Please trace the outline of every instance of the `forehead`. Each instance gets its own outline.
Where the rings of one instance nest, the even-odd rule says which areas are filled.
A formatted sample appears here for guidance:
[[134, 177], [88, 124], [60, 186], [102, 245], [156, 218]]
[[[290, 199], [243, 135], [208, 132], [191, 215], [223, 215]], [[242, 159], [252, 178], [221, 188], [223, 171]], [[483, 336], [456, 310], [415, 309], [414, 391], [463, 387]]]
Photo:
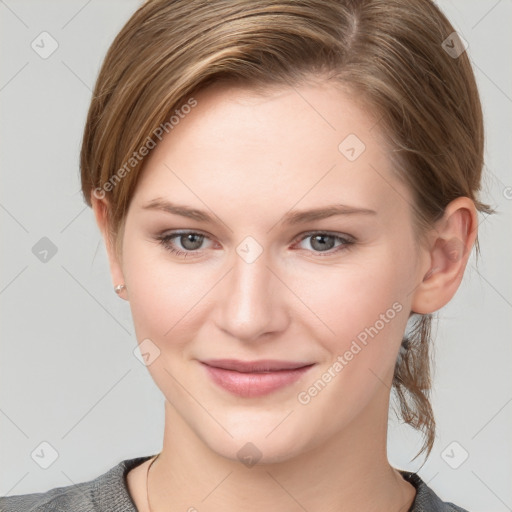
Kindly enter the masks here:
[[234, 208], [243, 204], [245, 209], [274, 209], [278, 206], [284, 211], [300, 201], [300, 207], [317, 206], [319, 202], [348, 204], [377, 209], [383, 206], [390, 194], [407, 200], [408, 191], [394, 176], [390, 154], [378, 125], [378, 116], [344, 90], [331, 83], [291, 87], [273, 87], [261, 93], [249, 88], [223, 85], [211, 86], [193, 97], [198, 103], [188, 114], [182, 114], [179, 121], [150, 154], [137, 188], [134, 200], [139, 206], [157, 197], [182, 198], [195, 206], [204, 208], [200, 198], [218, 201], [232, 201]]

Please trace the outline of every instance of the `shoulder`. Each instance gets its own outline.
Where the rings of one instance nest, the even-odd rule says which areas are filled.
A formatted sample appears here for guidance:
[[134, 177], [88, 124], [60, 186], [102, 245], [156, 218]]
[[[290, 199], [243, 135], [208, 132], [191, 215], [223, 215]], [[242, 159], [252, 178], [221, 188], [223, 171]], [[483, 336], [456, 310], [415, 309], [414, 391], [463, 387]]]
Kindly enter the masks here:
[[450, 502], [442, 501], [440, 497], [424, 482], [418, 474], [401, 470], [399, 470], [403, 477], [415, 487], [417, 493], [414, 501], [408, 512], [468, 512], [468, 511]]
[[151, 456], [146, 456], [122, 461], [105, 473], [92, 480], [72, 485], [54, 488], [45, 492], [0, 497], [0, 512], [97, 512], [101, 511], [110, 512], [137, 512], [130, 495], [126, 483], [126, 475], [130, 470], [148, 460]]
[[0, 512], [59, 512], [80, 510], [82, 512], [89, 512], [97, 510], [94, 503], [94, 498], [91, 488], [86, 484], [80, 484], [77, 486], [68, 486], [55, 488], [45, 492], [0, 497]]

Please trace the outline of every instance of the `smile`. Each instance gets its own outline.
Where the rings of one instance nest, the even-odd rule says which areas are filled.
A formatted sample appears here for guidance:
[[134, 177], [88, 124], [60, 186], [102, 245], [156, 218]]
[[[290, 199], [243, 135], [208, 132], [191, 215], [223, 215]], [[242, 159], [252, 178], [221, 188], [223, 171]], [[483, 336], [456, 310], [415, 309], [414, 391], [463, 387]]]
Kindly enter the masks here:
[[201, 362], [207, 373], [214, 383], [225, 390], [242, 397], [256, 397], [265, 395], [289, 385], [300, 379], [315, 363], [303, 363], [265, 360], [248, 362], [233, 360], [210, 360]]

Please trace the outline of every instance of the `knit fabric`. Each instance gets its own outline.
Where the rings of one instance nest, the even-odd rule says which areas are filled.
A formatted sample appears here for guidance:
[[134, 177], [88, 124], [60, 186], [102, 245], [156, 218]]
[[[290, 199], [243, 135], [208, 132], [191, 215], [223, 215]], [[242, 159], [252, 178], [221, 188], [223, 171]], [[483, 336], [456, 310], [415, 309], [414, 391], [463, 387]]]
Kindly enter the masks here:
[[[147, 456], [124, 460], [105, 473], [90, 481], [67, 486], [54, 488], [46, 492], [0, 497], [0, 512], [138, 512], [127, 489], [126, 476], [129, 471], [155, 455]], [[408, 512], [469, 512], [449, 502], [443, 502], [425, 482], [415, 473], [399, 470], [403, 477], [416, 488], [416, 497]]]

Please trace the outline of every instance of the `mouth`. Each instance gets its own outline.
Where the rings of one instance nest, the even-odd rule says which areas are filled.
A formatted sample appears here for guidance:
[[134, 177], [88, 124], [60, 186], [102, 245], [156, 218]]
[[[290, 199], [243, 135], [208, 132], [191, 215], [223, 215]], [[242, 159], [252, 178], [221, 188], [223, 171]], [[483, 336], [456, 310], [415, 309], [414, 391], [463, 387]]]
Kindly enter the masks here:
[[271, 360], [249, 361], [242, 361], [229, 359], [212, 360], [200, 361], [207, 373], [214, 383], [225, 390], [242, 397], [253, 397], [262, 396], [292, 384], [301, 378], [316, 363]]

